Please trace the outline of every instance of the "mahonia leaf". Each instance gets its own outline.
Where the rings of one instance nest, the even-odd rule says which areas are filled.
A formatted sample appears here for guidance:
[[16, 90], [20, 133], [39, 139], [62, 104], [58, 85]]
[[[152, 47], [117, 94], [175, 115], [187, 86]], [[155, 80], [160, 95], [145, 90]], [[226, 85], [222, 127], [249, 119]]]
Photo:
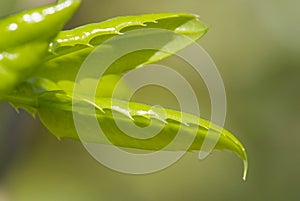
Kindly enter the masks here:
[[[208, 28], [198, 20], [197, 16], [183, 13], [171, 13], [149, 14], [137, 16], [118, 17], [103, 22], [86, 25], [70, 30], [59, 32], [63, 26], [80, 4], [80, 0], [64, 0], [52, 5], [23, 12], [0, 20], [0, 28], [1, 32], [0, 47], [0, 100], [5, 100], [11, 103], [16, 109], [22, 108], [34, 115], [38, 114], [44, 125], [58, 138], [73, 138], [84, 142], [109, 143], [121, 147], [141, 149], [153, 151], [164, 149], [172, 151], [185, 150], [191, 151], [200, 150], [204, 139], [214, 140], [218, 138], [215, 149], [228, 150], [235, 152], [244, 160], [244, 179], [247, 171], [247, 156], [244, 148], [237, 138], [228, 131], [208, 121], [193, 115], [182, 112], [162, 108], [158, 109], [148, 105], [120, 100], [129, 90], [125, 83], [121, 84], [121, 90], [116, 96], [112, 97], [116, 85], [127, 71], [153, 63], [172, 55], [200, 38], [207, 32]], [[85, 89], [81, 90], [82, 93], [74, 94], [74, 88], [78, 83], [77, 76], [84, 62], [94, 52], [100, 53], [101, 63], [84, 76], [79, 82], [88, 84], [86, 86], [98, 86], [94, 98], [90, 98], [84, 94]], [[74, 116], [83, 118], [81, 124], [89, 123], [95, 117], [107, 137], [99, 136], [97, 132], [87, 125], [83, 136], [77, 133]], [[121, 52], [126, 47], [138, 49], [122, 56], [106, 66], [106, 59]], [[145, 128], [150, 127], [160, 129], [157, 135], [151, 137], [150, 133], [134, 128]], [[127, 132], [119, 128], [119, 122], [134, 136], [129, 136]], [[183, 134], [179, 140], [173, 143], [179, 130]], [[150, 45], [148, 49], [139, 49], [143, 43]], [[185, 146], [191, 138], [191, 143]], [[102, 75], [97, 72], [103, 71]]]
[[10, 16], [0, 20], [0, 30], [1, 34], [0, 41], [0, 95], [10, 91], [19, 84], [28, 78], [44, 60], [48, 53], [49, 44], [54, 37], [55, 37], [79, 6], [80, 1], [76, 0], [67, 0], [60, 3], [26, 11]]
[[[193, 115], [169, 109], [156, 109], [151, 106], [139, 103], [122, 101], [109, 98], [101, 98], [97, 99], [93, 102], [83, 98], [75, 98], [60, 91], [46, 92], [41, 94], [38, 99], [39, 106], [38, 111], [41, 120], [52, 133], [59, 138], [68, 138], [79, 139], [86, 142], [90, 142], [105, 143], [105, 140], [97, 132], [88, 126], [91, 119], [96, 117], [104, 133], [111, 143], [117, 146], [149, 150], [161, 150], [173, 141], [180, 129], [182, 137], [167, 150], [186, 150], [191, 151], [196, 150], [200, 150], [204, 139], [207, 137], [213, 141], [215, 137], [219, 137], [218, 141], [214, 149], [225, 150], [229, 150], [238, 154], [244, 161], [244, 179], [247, 171], [247, 159], [246, 152], [243, 146], [235, 136], [228, 131], [208, 121]], [[83, 136], [79, 138], [78, 133], [74, 124], [73, 113], [81, 116], [86, 129]], [[153, 137], [149, 138], [149, 134], [152, 130], [139, 129], [135, 130], [133, 124], [143, 128], [150, 125], [157, 129], [161, 128], [160, 132]], [[192, 136], [193, 140], [189, 147], [185, 147], [187, 142]], [[96, 110], [94, 114], [86, 108], [90, 107]], [[117, 126], [122, 123], [122, 130]], [[134, 138], [127, 133], [134, 133]], [[127, 132], [124, 132], [124, 127]]]
[[[147, 49], [133, 52], [120, 58], [109, 67], [105, 74], [120, 74], [137, 67], [140, 67], [146, 64], [153, 63], [171, 55], [189, 45], [194, 41], [202, 37], [207, 32], [208, 28], [202, 23], [198, 19], [195, 15], [176, 13], [163, 13], [159, 14], [150, 14], [138, 16], [119, 17], [103, 22], [87, 25], [71, 30], [61, 32], [51, 44], [51, 53], [48, 59], [29, 80], [31, 83], [45, 91], [50, 90], [64, 90], [64, 87], [60, 85], [60, 81], [69, 81], [74, 82], [80, 68], [87, 57], [91, 52], [100, 46], [106, 55], [115, 54], [120, 48], [120, 43], [118, 39], [125, 41], [127, 45], [138, 45], [140, 41], [149, 41], [153, 44], [155, 39], [160, 39], [160, 41], [155, 40], [156, 47], [161, 48], [163, 47], [165, 51], [159, 49], [151, 50]], [[113, 36], [117, 38], [108, 42], [104, 47], [100, 45]], [[137, 30], [135, 33], [128, 36], [127, 32]], [[162, 32], [158, 30], [164, 30], [165, 37], [162, 37]], [[159, 32], [149, 31], [154, 29]], [[46, 83], [51, 83], [48, 88]], [[175, 33], [178, 37], [174, 38]], [[183, 40], [184, 35], [187, 39]], [[107, 45], [110, 48], [106, 49]], [[92, 71], [90, 74], [93, 75]]]

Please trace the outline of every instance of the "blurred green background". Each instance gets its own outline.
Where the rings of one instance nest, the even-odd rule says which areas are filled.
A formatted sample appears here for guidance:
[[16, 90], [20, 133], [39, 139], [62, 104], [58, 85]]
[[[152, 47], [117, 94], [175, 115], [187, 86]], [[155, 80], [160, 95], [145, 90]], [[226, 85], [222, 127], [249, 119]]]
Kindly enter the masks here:
[[[68, 28], [91, 22], [100, 21], [114, 16], [171, 11], [189, 12], [199, 14], [204, 22], [210, 26], [209, 32], [199, 42], [213, 58], [223, 78], [226, 89], [228, 104], [227, 118], [225, 127], [232, 131], [243, 143], [247, 150], [250, 163], [247, 182], [242, 181], [242, 161], [232, 153], [216, 151], [204, 161], [198, 161], [197, 154], [189, 153], [174, 165], [162, 171], [148, 175], [137, 176], [122, 174], [106, 168], [97, 162], [86, 152], [81, 143], [70, 140], [58, 140], [53, 136], [35, 119], [21, 111], [19, 115], [6, 103], [0, 103], [0, 201], [63, 201], [70, 200], [74, 201], [142, 200], [149, 201], [172, 200], [176, 201], [187, 200], [205, 200], [209, 201], [220, 200], [290, 200], [300, 200], [299, 184], [300, 176], [300, 95], [299, 91], [300, 81], [300, 11], [300, 0], [263, 0], [230, 0], [226, 1], [196, 0], [152, 0], [83, 0], [82, 6], [67, 26]], [[0, 1], [0, 16], [45, 4], [53, 1], [18, 0]]]

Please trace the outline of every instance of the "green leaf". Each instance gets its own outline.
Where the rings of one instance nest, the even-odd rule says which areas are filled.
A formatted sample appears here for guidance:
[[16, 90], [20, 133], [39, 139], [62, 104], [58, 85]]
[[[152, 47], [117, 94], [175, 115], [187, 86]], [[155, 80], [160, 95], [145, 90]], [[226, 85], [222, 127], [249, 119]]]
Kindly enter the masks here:
[[[220, 127], [206, 120], [193, 115], [169, 109], [161, 108], [157, 109], [148, 105], [132, 102], [127, 102], [109, 98], [96, 98], [94, 102], [83, 96], [74, 98], [63, 91], [48, 91], [35, 96], [29, 95], [27, 97], [24, 95], [19, 98], [11, 96], [8, 100], [12, 103], [16, 105], [20, 102], [28, 108], [34, 109], [39, 116], [43, 124], [58, 138], [70, 138], [87, 142], [103, 143], [107, 145], [108, 139], [111, 144], [122, 147], [132, 148], [155, 151], [160, 150], [168, 146], [167, 150], [176, 151], [185, 150], [189, 151], [200, 150], [204, 139], [207, 138], [212, 141], [218, 139], [214, 149], [233, 151], [244, 160], [244, 169], [243, 178], [245, 180], [248, 166], [246, 152], [244, 147], [234, 135], [227, 130]], [[104, 138], [89, 124], [96, 118], [100, 126], [107, 139]], [[74, 115], [80, 119], [80, 123], [84, 128], [83, 135], [78, 136], [78, 130], [74, 124]], [[134, 125], [143, 128], [151, 125], [151, 130], [135, 130]], [[173, 140], [179, 132], [181, 137], [173, 144]], [[159, 131], [157, 135], [151, 137], [152, 131]], [[118, 127], [122, 124], [122, 130]], [[134, 137], [127, 135], [132, 133]], [[172, 142], [172, 147], [168, 145]]]
[[1, 34], [0, 41], [0, 95], [9, 91], [28, 78], [44, 60], [48, 53], [49, 43], [58, 33], [73, 14], [80, 4], [79, 0], [67, 0], [57, 4], [22, 12], [5, 18], [0, 20], [0, 30]]
[[116, 35], [120, 35], [132, 30], [150, 28], [158, 28], [173, 31], [180, 34], [187, 35], [195, 40], [199, 39], [203, 35], [207, 32], [207, 27], [199, 21], [195, 15], [183, 13], [160, 13], [156, 14], [148, 14], [136, 16], [125, 16], [113, 18], [103, 22], [85, 25], [72, 30], [62, 31], [51, 44], [51, 52], [55, 53], [55, 57], [56, 57], [85, 48], [97, 46], [101, 44], [106, 40]]
[[[60, 83], [67, 80], [73, 82], [81, 66], [89, 54], [98, 47], [97, 52], [103, 52], [105, 58], [110, 55], [114, 55], [118, 52], [121, 52], [122, 47], [127, 47], [136, 46], [137, 50], [142, 40], [144, 44], [147, 40], [149, 47], [153, 46], [157, 49], [145, 49], [132, 52], [116, 60], [104, 74], [119, 74], [134, 68], [158, 61], [182, 49], [201, 37], [207, 32], [208, 28], [198, 20], [196, 15], [176, 13], [164, 13], [160, 14], [150, 14], [138, 16], [120, 17], [103, 22], [87, 25], [67, 31], [61, 32], [51, 44], [51, 53], [48, 58], [48, 61], [30, 78], [30, 82], [42, 91], [53, 90], [66, 90]], [[98, 69], [105, 68], [100, 65]], [[107, 39], [114, 37], [111, 41]], [[95, 75], [91, 71], [90, 75]], [[104, 43], [105, 41], [105, 45], [99, 46]], [[49, 85], [44, 83], [51, 83]]]
[[[72, 97], [60, 91], [55, 92], [46, 92], [41, 94], [38, 98], [38, 113], [41, 120], [52, 133], [59, 138], [68, 138], [79, 139], [78, 132], [74, 125], [73, 113], [79, 114], [82, 123], [86, 129], [81, 137], [82, 141], [90, 142], [107, 143], [100, 134], [89, 126], [92, 118], [97, 118], [102, 130], [111, 143], [117, 146], [149, 150], [161, 150], [174, 140], [180, 130], [182, 136], [167, 150], [200, 150], [202, 144], [205, 136], [214, 141], [214, 138], [219, 137], [215, 149], [235, 151], [244, 161], [245, 165], [244, 179], [247, 169], [247, 156], [244, 148], [237, 138], [228, 131], [208, 121], [192, 115], [168, 109], [156, 109], [148, 105], [138, 103], [121, 101], [108, 98], [98, 98], [95, 103], [82, 98], [75, 98], [72, 105]], [[143, 128], [151, 125], [152, 129], [148, 130], [135, 130], [133, 124]], [[153, 137], [149, 137], [149, 132], [157, 131], [161, 128], [160, 132]], [[194, 139], [188, 147], [185, 147], [188, 141]], [[96, 113], [92, 113], [88, 108], [96, 109]], [[122, 130], [117, 126], [122, 124]], [[135, 137], [129, 136], [133, 132]], [[206, 135], [209, 130], [209, 136]]]
[[0, 20], [1, 37], [0, 40], [0, 51], [4, 51], [13, 47], [19, 46], [25, 43], [28, 43], [34, 40], [45, 40], [49, 43], [58, 33], [62, 29], [64, 25], [78, 8], [80, 4], [80, 0], [64, 0], [57, 4], [46, 6], [25, 11], [12, 15]]
[[[183, 150], [191, 151], [200, 149], [204, 139], [214, 140], [219, 137], [215, 149], [225, 149], [237, 153], [244, 161], [244, 179], [247, 171], [247, 158], [245, 150], [241, 143], [228, 131], [198, 117], [169, 109], [157, 108], [138, 103], [123, 101], [111, 98], [115, 85], [119, 82], [121, 75], [128, 71], [165, 58], [184, 48], [200, 38], [207, 32], [208, 28], [198, 20], [196, 16], [189, 14], [175, 13], [150, 14], [138, 16], [118, 17], [104, 22], [87, 25], [58, 33], [80, 4], [79, 0], [58, 1], [58, 4], [23, 12], [0, 21], [1, 36], [0, 41], [0, 77], [3, 81], [0, 85], [0, 99], [8, 101], [16, 108], [23, 108], [33, 114], [38, 114], [44, 125], [58, 138], [67, 138], [80, 139], [85, 142], [108, 143], [107, 139], [116, 146], [156, 151], [165, 148], [172, 151]], [[85, 86], [97, 86], [95, 101], [85, 94], [86, 88], [82, 90], [80, 94], [73, 94], [73, 88], [79, 83], [86, 82]], [[100, 58], [90, 71], [84, 72], [80, 80], [75, 80], [85, 60], [94, 54]], [[87, 126], [94, 118], [101, 127], [106, 137], [100, 135], [91, 127]], [[79, 117], [82, 121], [78, 122], [85, 128], [82, 136], [78, 134], [74, 117]], [[153, 137], [147, 132], [136, 129], [149, 127], [160, 132]], [[126, 84], [122, 83], [122, 91], [116, 96], [120, 100], [127, 92]], [[175, 141], [177, 132], [181, 133], [179, 140]], [[120, 123], [127, 132], [120, 129]]]

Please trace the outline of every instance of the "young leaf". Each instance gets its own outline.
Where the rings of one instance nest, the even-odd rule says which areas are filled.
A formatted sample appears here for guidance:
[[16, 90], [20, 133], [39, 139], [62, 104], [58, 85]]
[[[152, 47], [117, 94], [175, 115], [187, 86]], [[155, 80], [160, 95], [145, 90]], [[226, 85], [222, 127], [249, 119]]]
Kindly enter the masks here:
[[81, 2], [78, 0], [67, 0], [55, 5], [46, 6], [41, 8], [34, 9], [10, 16], [0, 20], [0, 30], [1, 34], [0, 41], [0, 95], [11, 90], [20, 83], [26, 80], [36, 68], [39, 65], [43, 62], [48, 53], [49, 43], [63, 27], [78, 7]]
[[[68, 138], [79, 139], [84, 142], [107, 143], [108, 141], [101, 135], [99, 135], [98, 130], [93, 130], [94, 127], [89, 125], [96, 117], [104, 134], [111, 144], [122, 147], [133, 148], [156, 151], [165, 148], [172, 151], [185, 150], [191, 151], [196, 150], [200, 150], [203, 140], [207, 137], [212, 140], [216, 137], [220, 137], [214, 149], [233, 151], [243, 159], [244, 163], [244, 171], [243, 178], [245, 179], [247, 171], [247, 157], [246, 152], [243, 146], [235, 136], [228, 131], [208, 121], [193, 115], [188, 114], [168, 109], [158, 110], [148, 105], [138, 103], [121, 101], [109, 98], [97, 98], [95, 103], [83, 98], [74, 98], [62, 91], [52, 91], [42, 93], [35, 98], [26, 97], [32, 101], [26, 101], [29, 106], [35, 109], [44, 125], [58, 138]], [[84, 134], [79, 136], [74, 121], [74, 113], [80, 117], [81, 123], [85, 129]], [[135, 129], [134, 125], [143, 128], [151, 125], [151, 130], [143, 130]], [[151, 131], [160, 131], [154, 137], [148, 136]], [[180, 138], [173, 143], [174, 138], [180, 132]], [[134, 133], [135, 137], [129, 136], [130, 132]], [[11, 99], [11, 102], [15, 103], [19, 101]], [[122, 130], [118, 127], [122, 124]], [[172, 142], [171, 146], [168, 145]]]
[[[195, 116], [167, 109], [157, 110], [150, 106], [137, 103], [120, 101], [111, 98], [112, 92], [122, 73], [149, 63], [153, 63], [171, 55], [187, 46], [204, 35], [208, 29], [194, 15], [177, 13], [150, 14], [146, 15], [115, 18], [104, 22], [83, 26], [72, 30], [60, 32], [57, 37], [53, 39], [79, 5], [80, 0], [59, 1], [57, 5], [53, 5], [24, 12], [0, 21], [1, 38], [0, 43], [0, 77], [4, 82], [0, 82], [0, 99], [8, 101], [16, 107], [24, 108], [33, 114], [37, 113], [44, 124], [51, 132], [59, 138], [63, 137], [80, 139], [86, 142], [108, 143], [107, 139], [116, 146], [150, 150], [160, 150], [165, 147], [169, 150], [199, 150], [205, 138], [212, 139], [216, 136], [220, 136], [215, 149], [226, 149], [237, 153], [244, 161], [244, 177], [247, 170], [247, 159], [245, 150], [240, 142], [229, 132], [207, 121]], [[87, 74], [80, 82], [85, 81], [92, 83], [97, 83], [99, 78], [97, 72], [103, 70], [105, 75], [101, 77], [100, 84], [107, 84], [111, 87], [99, 88], [96, 94], [95, 102], [85, 98], [84, 94], [73, 94], [75, 79], [83, 63], [87, 57], [96, 47], [103, 59], [100, 66]], [[100, 136], [92, 127], [87, 126], [83, 136], [79, 136], [74, 121], [74, 114], [83, 119], [80, 124], [89, 123], [95, 117], [107, 137]], [[123, 51], [122, 47], [133, 47], [138, 49], [122, 56], [107, 66], [105, 62], [107, 57], [113, 56]], [[145, 128], [149, 126], [159, 131], [158, 135], [150, 138], [148, 133], [134, 130], [133, 128]], [[147, 49], [139, 48], [142, 41], [149, 45]], [[179, 141], [173, 142], [178, 132], [182, 133]], [[117, 122], [123, 125], [127, 133], [120, 129]], [[137, 137], [127, 136], [128, 133]], [[191, 143], [184, 146], [192, 139]], [[107, 40], [112, 38], [116, 40]]]
[[[61, 32], [51, 44], [51, 53], [47, 61], [43, 65], [30, 79], [31, 83], [41, 90], [66, 90], [60, 83], [66, 80], [73, 82], [82, 64], [90, 53], [97, 47], [100, 52], [102, 48], [105, 55], [113, 55], [120, 51], [121, 47], [138, 45], [147, 41], [151, 44], [155, 44], [156, 49], [146, 49], [132, 52], [120, 58], [110, 66], [106, 74], [119, 74], [134, 68], [139, 67], [145, 64], [156, 62], [182, 49], [201, 37], [206, 33], [208, 28], [198, 20], [196, 16], [190, 14], [172, 13], [164, 13], [160, 14], [150, 14], [138, 16], [120, 17], [103, 22], [87, 25], [67, 31]], [[102, 43], [114, 36], [115, 38], [107, 42], [99, 48]], [[119, 39], [127, 44], [120, 44]], [[129, 34], [128, 31], [134, 32], [134, 34]], [[91, 71], [90, 75], [95, 75]], [[100, 70], [103, 66], [99, 66]], [[51, 83], [51, 86], [46, 83]], [[187, 38], [183, 39], [185, 35]], [[160, 50], [164, 48], [165, 51]]]

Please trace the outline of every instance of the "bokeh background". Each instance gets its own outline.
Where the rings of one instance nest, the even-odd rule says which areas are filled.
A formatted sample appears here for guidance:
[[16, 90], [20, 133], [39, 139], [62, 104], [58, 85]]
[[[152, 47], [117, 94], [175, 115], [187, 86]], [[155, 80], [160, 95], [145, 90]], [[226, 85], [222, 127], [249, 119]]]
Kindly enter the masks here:
[[[114, 16], [159, 12], [179, 11], [199, 14], [204, 22], [210, 26], [209, 32], [199, 42], [213, 58], [223, 78], [227, 93], [228, 107], [227, 119], [225, 127], [234, 132], [246, 147], [249, 159], [249, 169], [247, 181], [242, 181], [242, 161], [232, 153], [216, 151], [204, 161], [199, 161], [196, 154], [190, 153], [172, 166], [162, 171], [148, 175], [137, 176], [122, 174], [106, 168], [94, 160], [85, 150], [80, 142], [69, 140], [58, 140], [43, 127], [37, 118], [33, 118], [23, 111], [18, 114], [6, 103], [0, 103], [0, 201], [64, 201], [68, 200], [77, 201], [143, 200], [150, 201], [171, 200], [175, 201], [188, 200], [250, 200], [295, 201], [300, 199], [299, 183], [300, 177], [300, 95], [299, 91], [300, 81], [300, 11], [300, 1], [294, 0], [250, 0], [215, 0], [159, 0], [83, 0], [82, 6], [67, 26], [69, 28], [91, 22], [101, 21]], [[49, 3], [55, 1], [15, 0], [0, 0], [0, 17], [11, 13]], [[165, 101], [171, 94], [160, 92], [165, 94], [160, 101]], [[206, 96], [202, 95], [203, 100], [207, 100]], [[137, 99], [143, 96], [136, 94]]]

